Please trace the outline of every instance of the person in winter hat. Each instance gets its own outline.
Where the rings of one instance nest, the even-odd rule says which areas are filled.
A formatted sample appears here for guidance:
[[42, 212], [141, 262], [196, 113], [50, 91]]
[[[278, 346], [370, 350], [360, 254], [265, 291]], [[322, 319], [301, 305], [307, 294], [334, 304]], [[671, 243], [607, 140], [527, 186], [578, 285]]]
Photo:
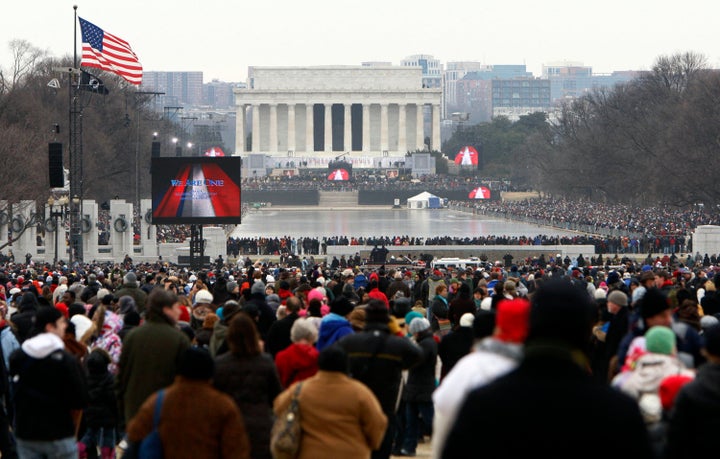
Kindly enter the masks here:
[[352, 326], [346, 317], [354, 308], [351, 302], [344, 296], [340, 296], [333, 301], [330, 306], [330, 313], [323, 317], [320, 324], [318, 341], [316, 346], [320, 352], [324, 349], [340, 339], [344, 336], [353, 333]]
[[318, 353], [315, 343], [317, 341], [318, 331], [316, 327], [312, 322], [305, 318], [299, 318], [292, 324], [291, 331], [291, 338], [292, 344], [276, 354], [275, 361], [282, 386], [286, 388], [295, 383], [313, 376], [318, 370]]

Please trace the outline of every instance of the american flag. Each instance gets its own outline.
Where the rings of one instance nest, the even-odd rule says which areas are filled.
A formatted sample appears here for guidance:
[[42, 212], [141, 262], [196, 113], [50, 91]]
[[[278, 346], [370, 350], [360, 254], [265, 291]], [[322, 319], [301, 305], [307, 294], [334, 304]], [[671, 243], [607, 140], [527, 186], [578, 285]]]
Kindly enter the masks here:
[[82, 53], [81, 66], [93, 67], [117, 74], [132, 84], [140, 85], [142, 81], [142, 67], [136, 55], [127, 42], [105, 31], [84, 19], [79, 18], [82, 35]]

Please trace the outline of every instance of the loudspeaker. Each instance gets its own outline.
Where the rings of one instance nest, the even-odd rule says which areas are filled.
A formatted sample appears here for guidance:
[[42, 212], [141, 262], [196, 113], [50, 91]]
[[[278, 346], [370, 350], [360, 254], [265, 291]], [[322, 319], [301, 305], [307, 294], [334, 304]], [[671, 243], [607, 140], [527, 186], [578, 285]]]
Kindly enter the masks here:
[[160, 157], [161, 145], [161, 143], [157, 141], [153, 141], [152, 143], [151, 150], [151, 155], [153, 158]]
[[49, 145], [49, 184], [51, 188], [60, 188], [64, 187], [63, 159], [62, 152], [62, 143], [56, 142], [51, 142]]

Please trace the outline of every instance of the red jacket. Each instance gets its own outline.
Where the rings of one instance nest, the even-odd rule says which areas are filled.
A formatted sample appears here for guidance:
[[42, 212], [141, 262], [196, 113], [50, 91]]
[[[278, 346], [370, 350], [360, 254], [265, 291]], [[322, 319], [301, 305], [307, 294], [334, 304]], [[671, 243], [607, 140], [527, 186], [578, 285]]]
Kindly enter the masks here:
[[296, 382], [306, 379], [316, 374], [318, 370], [318, 358], [319, 352], [313, 345], [302, 343], [294, 343], [276, 354], [275, 361], [281, 385], [285, 388]]

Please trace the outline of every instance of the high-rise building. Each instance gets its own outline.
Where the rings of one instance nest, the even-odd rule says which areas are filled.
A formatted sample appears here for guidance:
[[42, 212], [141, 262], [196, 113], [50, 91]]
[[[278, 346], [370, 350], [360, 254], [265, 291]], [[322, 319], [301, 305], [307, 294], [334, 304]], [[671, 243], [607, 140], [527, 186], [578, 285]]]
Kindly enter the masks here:
[[592, 74], [592, 67], [576, 62], [545, 63], [542, 67], [542, 77], [550, 80], [552, 104], [557, 104], [581, 97], [595, 89], [604, 88], [610, 88], [617, 84], [629, 81], [639, 76], [640, 72], [632, 71], [620, 71], [609, 74]]
[[149, 91], [155, 91], [164, 93], [162, 100], [165, 106], [199, 106], [203, 104], [203, 72], [200, 71], [178, 72], [146, 71], [143, 75], [142, 90]]

